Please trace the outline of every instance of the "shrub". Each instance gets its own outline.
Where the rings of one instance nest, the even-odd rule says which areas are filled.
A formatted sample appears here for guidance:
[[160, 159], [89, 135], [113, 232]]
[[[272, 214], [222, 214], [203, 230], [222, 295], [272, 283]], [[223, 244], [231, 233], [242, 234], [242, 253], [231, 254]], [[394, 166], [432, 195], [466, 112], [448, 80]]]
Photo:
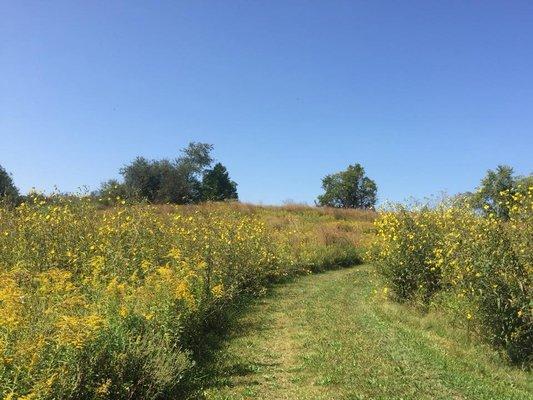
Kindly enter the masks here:
[[126, 202], [130, 202], [130, 200], [138, 197], [133, 191], [124, 184], [114, 179], [112, 179], [102, 183], [100, 188], [98, 192], [92, 194], [102, 205], [106, 206], [122, 204], [126, 204]]
[[[423, 299], [425, 306], [431, 303], [434, 294], [440, 291], [457, 300], [457, 304], [469, 307], [459, 311], [464, 322], [477, 326], [479, 332], [496, 347], [505, 349], [512, 362], [531, 364], [533, 354], [533, 268], [533, 186], [526, 190], [500, 193], [509, 210], [509, 221], [497, 218], [496, 213], [490, 213], [484, 218], [466, 204], [445, 205], [432, 209], [407, 210], [403, 208], [393, 211], [382, 213], [376, 222], [378, 233], [372, 254], [397, 297], [403, 300]], [[457, 311], [459, 307], [452, 307]]]
[[396, 210], [382, 213], [375, 223], [377, 230], [376, 242], [373, 248], [373, 257], [380, 264], [382, 274], [386, 277], [398, 300], [404, 301], [409, 300], [417, 300], [427, 303], [433, 294], [441, 288], [441, 273], [440, 266], [435, 263], [433, 257], [434, 250], [438, 245], [439, 239], [439, 228], [433, 216], [437, 211], [424, 207], [416, 211], [410, 211], [402, 206], [398, 206]]
[[528, 193], [503, 194], [507, 199], [509, 206], [508, 222], [498, 219], [495, 214], [489, 214], [487, 218], [482, 218], [467, 210], [455, 210], [456, 215], [445, 234], [442, 245], [443, 250], [448, 249], [439, 261], [445, 266], [446, 282], [456, 295], [467, 298], [473, 305], [472, 316], [478, 320], [481, 326], [480, 331], [484, 333], [489, 341], [498, 347], [505, 348], [511, 361], [530, 363], [533, 353], [533, 317], [532, 312], [533, 290], [533, 240], [533, 186]]

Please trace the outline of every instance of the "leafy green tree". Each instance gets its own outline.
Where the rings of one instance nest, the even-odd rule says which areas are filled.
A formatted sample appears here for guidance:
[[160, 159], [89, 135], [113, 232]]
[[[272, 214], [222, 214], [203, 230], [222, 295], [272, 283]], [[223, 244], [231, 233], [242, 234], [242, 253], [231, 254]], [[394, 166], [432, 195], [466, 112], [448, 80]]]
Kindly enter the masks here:
[[174, 162], [174, 174], [168, 176], [172, 177], [167, 186], [176, 190], [174, 202], [183, 204], [190, 203], [194, 203], [202, 200], [202, 190], [201, 179], [207, 168], [213, 163], [213, 159], [211, 155], [213, 148], [211, 144], [192, 142], [186, 148], [182, 150], [182, 155]]
[[202, 182], [202, 195], [203, 200], [212, 201], [234, 200], [238, 199], [237, 188], [237, 184], [230, 179], [228, 171], [221, 163], [217, 163], [212, 169], [207, 170], [204, 174]]
[[139, 199], [145, 199], [151, 202], [156, 201], [161, 184], [162, 178], [158, 162], [148, 160], [143, 157], [137, 157], [132, 163], [122, 168], [120, 172], [124, 178], [124, 184], [132, 194], [134, 192]]
[[213, 160], [211, 153], [213, 149], [213, 145], [205, 143], [191, 142], [185, 149], [181, 150], [182, 154], [176, 161], [177, 167], [187, 174], [198, 174], [202, 173], [204, 169], [208, 167], [212, 164]]
[[19, 192], [12, 179], [11, 175], [0, 165], [0, 200], [6, 201], [10, 203], [16, 203], [19, 197]]
[[341, 208], [374, 208], [377, 198], [377, 187], [376, 183], [365, 175], [365, 170], [360, 164], [356, 163], [355, 165], [351, 165], [344, 171], [328, 175], [322, 179], [322, 187], [324, 190], [324, 194], [320, 195], [317, 200], [318, 205]]
[[486, 175], [482, 180], [478, 190], [472, 195], [473, 205], [485, 214], [493, 213], [498, 217], [504, 219], [508, 219], [509, 215], [509, 206], [506, 202], [506, 195], [514, 193], [517, 183], [517, 177], [514, 176], [514, 172], [512, 167], [505, 165], [500, 165], [494, 170], [488, 170]]
[[186, 204], [201, 201], [203, 197], [202, 180], [207, 168], [212, 164], [213, 160], [211, 153], [213, 146], [209, 144], [192, 142], [185, 149], [181, 150], [181, 154], [176, 160], [148, 160], [142, 157], [138, 157], [131, 163], [125, 166], [121, 170], [127, 192], [138, 200], [145, 200], [155, 203], [169, 203]]

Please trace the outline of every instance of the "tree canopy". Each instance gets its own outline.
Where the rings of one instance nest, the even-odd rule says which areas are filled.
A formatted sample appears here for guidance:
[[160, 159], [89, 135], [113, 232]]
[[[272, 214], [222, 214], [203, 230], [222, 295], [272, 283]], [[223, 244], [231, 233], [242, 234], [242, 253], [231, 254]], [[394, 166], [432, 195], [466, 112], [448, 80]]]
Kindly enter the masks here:
[[165, 203], [188, 204], [206, 200], [218, 201], [237, 198], [236, 183], [230, 180], [226, 168], [220, 163], [209, 169], [214, 160], [211, 154], [213, 146], [209, 144], [192, 142], [186, 148], [181, 150], [180, 156], [175, 159], [149, 160], [143, 157], [138, 157], [129, 164], [124, 166], [120, 171], [124, 179], [122, 183], [115, 180], [111, 180], [102, 184], [99, 195], [106, 198], [125, 197], [138, 200], [145, 200], [152, 203]]
[[5, 169], [5, 168], [0, 165], [0, 199], [10, 202], [14, 202], [18, 199], [19, 195], [19, 191], [15, 185], [11, 176]]
[[374, 208], [377, 198], [377, 187], [376, 183], [365, 175], [365, 170], [359, 163], [353, 165], [349, 165], [347, 169], [343, 171], [328, 175], [322, 179], [322, 186], [324, 193], [318, 197], [317, 204], [321, 206], [326, 206], [342, 208]]
[[476, 192], [471, 195], [473, 201], [473, 205], [485, 214], [494, 214], [497, 218], [509, 219], [509, 212], [511, 204], [507, 201], [509, 197], [508, 196], [520, 191], [526, 190], [530, 186], [533, 181], [533, 175], [523, 177], [515, 175], [512, 167], [505, 165], [498, 165], [495, 170], [488, 170], [485, 176], [482, 180]]
[[217, 163], [213, 168], [206, 171], [203, 177], [202, 184], [202, 199], [209, 201], [221, 201], [225, 200], [238, 199], [237, 188], [237, 184], [230, 179], [228, 171], [221, 163]]

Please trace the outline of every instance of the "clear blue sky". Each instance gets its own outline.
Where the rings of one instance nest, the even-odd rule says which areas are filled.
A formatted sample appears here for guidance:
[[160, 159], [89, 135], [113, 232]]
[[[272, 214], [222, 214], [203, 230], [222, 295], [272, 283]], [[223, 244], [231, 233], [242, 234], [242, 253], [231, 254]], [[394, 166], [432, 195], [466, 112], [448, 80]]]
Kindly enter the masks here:
[[0, 2], [0, 163], [11, 172], [19, 188], [74, 190], [84, 184], [93, 189], [106, 179], [117, 177], [119, 168], [139, 154], [149, 158], [174, 157], [190, 140], [215, 144], [215, 157], [227, 166], [243, 201], [279, 203], [287, 199], [312, 202], [320, 192], [321, 177], [359, 161], [378, 185], [380, 200], [402, 200], [412, 195], [419, 198], [445, 190], [451, 194], [473, 188], [488, 169], [502, 162], [512, 165], [521, 175], [533, 171], [533, 1], [232, 1], [68, 1], [30, 2], [17, 0]]

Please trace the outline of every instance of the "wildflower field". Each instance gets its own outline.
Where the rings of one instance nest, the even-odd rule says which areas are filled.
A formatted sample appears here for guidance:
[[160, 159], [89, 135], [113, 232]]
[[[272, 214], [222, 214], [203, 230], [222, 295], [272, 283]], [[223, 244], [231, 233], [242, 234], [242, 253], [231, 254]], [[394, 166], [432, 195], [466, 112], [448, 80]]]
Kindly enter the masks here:
[[157, 206], [120, 204], [106, 208], [89, 198], [44, 198], [36, 196], [15, 208], [0, 207], [0, 399], [117, 399], [166, 398], [178, 392], [184, 379], [195, 367], [196, 353], [204, 335], [215, 328], [227, 308], [244, 298], [263, 293], [270, 283], [296, 275], [359, 263], [360, 249], [371, 235], [374, 213], [362, 211], [321, 210], [297, 206], [271, 208], [232, 204], [209, 204], [197, 206]]
[[[508, 219], [497, 218], [490, 210], [483, 214], [464, 201], [443, 202], [437, 206], [397, 207], [380, 212], [294, 206], [266, 207], [235, 203], [210, 203], [188, 206], [129, 204], [121, 198], [106, 206], [92, 197], [40, 196], [28, 197], [22, 205], [0, 207], [0, 399], [137, 399], [178, 398], [185, 396], [190, 380], [196, 380], [206, 344], [225, 329], [232, 309], [264, 293], [270, 285], [295, 276], [358, 264], [368, 254], [385, 285], [377, 289], [383, 304], [389, 295], [400, 302], [414, 304], [425, 310], [442, 312], [459, 326], [497, 348], [511, 363], [530, 367], [533, 347], [533, 321], [532, 312], [533, 186], [514, 193], [502, 193], [509, 211]], [[360, 312], [366, 310], [370, 288], [352, 281]], [[341, 280], [351, 274], [334, 275], [346, 294], [350, 284]], [[336, 287], [329, 274], [319, 281]], [[338, 339], [350, 343], [352, 333]], [[324, 331], [325, 339], [340, 332]]]
[[500, 218], [486, 206], [481, 212], [475, 209], [466, 201], [456, 201], [434, 207], [420, 207], [410, 208], [399, 206], [386, 212], [382, 212], [376, 222], [377, 238], [372, 251], [372, 257], [383, 275], [397, 300], [410, 302], [443, 310], [454, 316], [457, 323], [464, 325], [478, 336], [500, 350], [511, 362], [524, 365], [531, 365], [533, 356], [533, 185], [511, 192], [502, 192], [499, 206], [509, 210], [507, 218]]

